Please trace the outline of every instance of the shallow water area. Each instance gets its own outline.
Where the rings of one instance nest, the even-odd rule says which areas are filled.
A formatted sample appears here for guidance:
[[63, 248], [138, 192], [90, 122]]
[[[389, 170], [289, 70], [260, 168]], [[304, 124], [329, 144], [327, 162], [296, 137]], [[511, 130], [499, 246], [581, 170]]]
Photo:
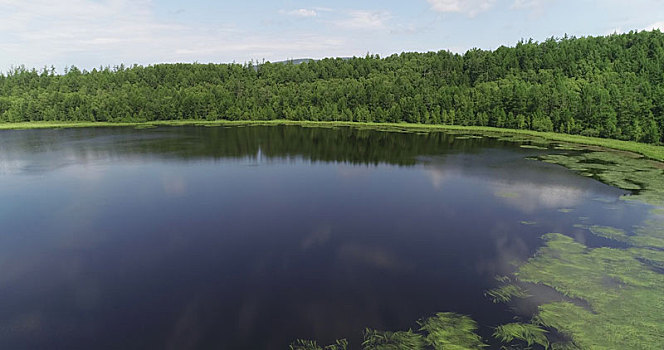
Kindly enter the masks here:
[[517, 313], [506, 305], [493, 303], [484, 292], [500, 285], [495, 276], [510, 274], [542, 246], [542, 233], [563, 232], [588, 247], [622, 246], [579, 225], [611, 227], [628, 231], [651, 215], [646, 205], [619, 199], [627, 192], [579, 175], [561, 166], [530, 159], [547, 151], [493, 138], [463, 137], [436, 132], [423, 134], [361, 130], [345, 127], [332, 129], [291, 126], [250, 126], [241, 128], [205, 127], [112, 128], [0, 131], [0, 348], [23, 349], [54, 347], [72, 349], [192, 348], [283, 349], [297, 338], [316, 339], [326, 344], [342, 337], [360, 345], [364, 328], [399, 330], [415, 327], [414, 320], [444, 311], [468, 315], [479, 323], [479, 333], [490, 344], [494, 326], [511, 321]]

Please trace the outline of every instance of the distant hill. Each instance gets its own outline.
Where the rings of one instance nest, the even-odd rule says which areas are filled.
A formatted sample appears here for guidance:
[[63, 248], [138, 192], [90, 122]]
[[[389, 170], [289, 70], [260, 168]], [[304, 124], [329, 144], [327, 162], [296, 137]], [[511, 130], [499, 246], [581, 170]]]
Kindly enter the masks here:
[[[272, 63], [279, 64], [290, 64], [297, 65], [303, 63], [307, 63], [317, 61], [319, 60], [308, 58], [301, 58], [299, 59], [292, 59], [274, 62], [270, 62]], [[353, 57], [337, 57], [335, 58], [327, 58], [330, 59], [335, 59], [348, 60], [352, 58]]]
[[316, 60], [309, 58], [301, 58], [299, 59], [292, 59], [274, 62], [271, 63], [280, 64], [292, 64], [297, 65], [303, 63], [308, 63]]

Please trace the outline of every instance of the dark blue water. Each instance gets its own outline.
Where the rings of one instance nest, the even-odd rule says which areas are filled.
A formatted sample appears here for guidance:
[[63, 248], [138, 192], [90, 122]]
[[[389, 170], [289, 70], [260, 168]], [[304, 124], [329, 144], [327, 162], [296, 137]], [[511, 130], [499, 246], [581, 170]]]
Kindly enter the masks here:
[[347, 337], [357, 349], [365, 327], [396, 331], [416, 327], [415, 320], [443, 310], [469, 315], [479, 322], [481, 334], [490, 342], [491, 327], [515, 317], [506, 305], [493, 303], [482, 294], [497, 284], [493, 276], [513, 272], [515, 262], [527, 260], [541, 244], [542, 233], [563, 232], [593, 247], [607, 243], [573, 226], [581, 221], [626, 228], [644, 217], [643, 208], [617, 199], [623, 192], [559, 167], [525, 158], [542, 152], [491, 139], [460, 139], [441, 133], [422, 135], [348, 129], [326, 129], [276, 126], [239, 128], [169, 127], [140, 130], [128, 128], [14, 131], [0, 131], [0, 348], [5, 349], [259, 349], [282, 349], [297, 338], [316, 339], [323, 343]]

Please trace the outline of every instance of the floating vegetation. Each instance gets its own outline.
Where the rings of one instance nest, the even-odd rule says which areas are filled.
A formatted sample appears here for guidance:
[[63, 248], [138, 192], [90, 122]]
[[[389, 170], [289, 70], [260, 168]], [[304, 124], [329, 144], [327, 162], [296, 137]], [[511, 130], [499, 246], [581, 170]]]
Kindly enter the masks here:
[[[573, 227], [587, 230], [597, 236], [625, 243], [628, 248], [590, 248], [568, 236], [557, 233], [550, 233], [543, 236], [545, 243], [532, 258], [518, 267], [514, 275], [495, 277], [503, 286], [484, 292], [494, 303], [505, 303], [518, 299], [530, 298], [528, 291], [521, 287], [525, 283], [549, 287], [566, 297], [561, 301], [543, 302], [530, 322], [516, 322], [496, 326], [494, 338], [504, 343], [502, 349], [519, 349], [537, 347], [548, 349], [664, 349], [664, 261], [664, 164], [627, 152], [603, 151], [592, 147], [561, 144], [554, 147], [558, 150], [573, 151], [568, 154], [549, 154], [537, 158], [547, 162], [564, 166], [583, 175], [632, 192], [621, 199], [659, 206], [651, 210], [649, 219], [628, 232], [614, 227], [588, 224], [589, 217], [578, 217], [581, 222]], [[441, 313], [417, 323], [422, 327], [416, 331], [387, 332], [372, 330], [365, 331], [364, 349], [481, 349], [486, 346], [476, 333], [477, 324], [469, 317], [451, 313]], [[535, 142], [525, 137], [499, 137], [498, 139], [511, 142]], [[495, 192], [496, 197], [519, 198], [519, 194], [514, 192]], [[561, 207], [558, 212], [569, 213], [575, 210]], [[535, 222], [523, 220], [521, 224], [534, 226]], [[613, 203], [611, 199], [595, 198], [599, 201]]]
[[[363, 350], [400, 350], [404, 349], [415, 350], [423, 350], [427, 349], [438, 350], [448, 349], [459, 350], [475, 350], [482, 349], [487, 346], [476, 332], [478, 327], [476, 322], [467, 316], [446, 312], [441, 312], [432, 317], [416, 322], [420, 327], [416, 332], [411, 329], [404, 331], [383, 331], [365, 328], [362, 346]], [[350, 345], [344, 338], [324, 347], [312, 340], [298, 340], [290, 345], [290, 350], [346, 350]]]
[[644, 222], [643, 225], [634, 230], [634, 235], [629, 236], [629, 243], [634, 246], [660, 250], [664, 250], [664, 219], [657, 220], [653, 219]]
[[147, 124], [147, 123], [145, 124], [139, 124], [134, 127], [134, 129], [152, 129], [157, 128], [157, 125], [151, 124]]
[[624, 230], [612, 227], [604, 226], [593, 225], [588, 228], [592, 233], [598, 236], [622, 242], [626, 242], [629, 240], [629, 236], [625, 232]]
[[593, 198], [592, 200], [604, 203], [614, 203], [614, 200], [607, 198], [597, 197], [599, 198]]
[[427, 344], [436, 350], [453, 349], [460, 350], [469, 349], [480, 349], [486, 346], [482, 341], [479, 335], [475, 333], [477, 329], [477, 323], [468, 316], [460, 315], [453, 313], [437, 313], [435, 316], [422, 321], [417, 322], [421, 326], [420, 330], [429, 333], [425, 338]]
[[[664, 274], [657, 273], [638, 259], [645, 257], [644, 251], [636, 252], [631, 250], [608, 248], [600, 248], [590, 249], [567, 236], [555, 233], [545, 235], [546, 245], [532, 258], [518, 270], [517, 275], [522, 281], [547, 285], [567, 296], [582, 299], [588, 302], [588, 308], [564, 301], [545, 304], [540, 306], [536, 318], [543, 326], [555, 329], [569, 336], [579, 348], [642, 349], [661, 349], [664, 345], [664, 300]], [[650, 258], [661, 259], [660, 255]]]
[[529, 346], [536, 344], [540, 345], [546, 349], [549, 347], [549, 342], [546, 336], [547, 331], [532, 323], [509, 323], [497, 327], [494, 333], [494, 337], [501, 340], [502, 342], [509, 343], [516, 341], [520, 341], [524, 342]]
[[[519, 281], [539, 284], [548, 286], [568, 297], [584, 301], [585, 305], [561, 300], [540, 305], [532, 326], [528, 323], [516, 323], [499, 326], [496, 330], [495, 337], [505, 342], [517, 340], [524, 341], [529, 345], [537, 344], [554, 349], [582, 349], [591, 348], [614, 349], [664, 349], [664, 262], [664, 202], [664, 165], [627, 152], [606, 152], [597, 150], [570, 155], [552, 154], [539, 157], [544, 161], [565, 166], [585, 176], [589, 176], [611, 185], [634, 192], [620, 199], [640, 202], [660, 206], [651, 210], [652, 218], [630, 232], [609, 226], [575, 224], [577, 228], [587, 229], [598, 236], [626, 243], [632, 247], [624, 249], [602, 247], [591, 249], [569, 237], [561, 234], [548, 234], [544, 236], [546, 243], [528, 262], [519, 267], [515, 274]], [[534, 324], [557, 331], [570, 339], [562, 342], [550, 340], [542, 329]], [[498, 293], [486, 294], [496, 300]], [[610, 203], [609, 199], [597, 198], [596, 200]], [[521, 297], [512, 294], [506, 300]], [[588, 217], [580, 217], [580, 221], [587, 221]], [[571, 212], [561, 208], [560, 212]], [[504, 286], [501, 290], [510, 290]]]
[[290, 350], [346, 350], [348, 347], [348, 343], [346, 339], [339, 339], [341, 340], [336, 340], [335, 344], [330, 345], [326, 346], [322, 346], [318, 345], [316, 341], [308, 340], [298, 340], [291, 344], [289, 347]]
[[506, 283], [511, 282], [511, 278], [509, 276], [505, 276], [497, 275], [496, 277], [495, 275], [495, 280], [502, 283]]
[[362, 344], [365, 350], [387, 350], [410, 349], [417, 350], [425, 348], [425, 342], [424, 338], [421, 334], [415, 333], [412, 330], [395, 332], [366, 329], [364, 333], [364, 340]]
[[526, 225], [535, 225], [538, 223], [534, 221], [520, 221], [521, 224]]
[[555, 146], [554, 145], [554, 149], [559, 150], [576, 151], [580, 151], [584, 149], [582, 146], [571, 144], [560, 144]]
[[544, 139], [539, 137], [533, 136], [523, 135], [511, 134], [507, 135], [503, 134], [497, 137], [497, 141], [503, 141], [519, 143], [526, 142], [536, 143], [544, 145], [548, 145], [548, 142]]
[[523, 144], [525, 145], [520, 145], [520, 148], [529, 149], [543, 150], [547, 150], [549, 148], [541, 146], [533, 145]]
[[475, 135], [464, 135], [462, 136], [455, 136], [454, 139], [457, 140], [478, 139], [482, 139], [484, 138], [483, 136]]
[[644, 159], [635, 154], [624, 152], [605, 152], [595, 151], [573, 155], [552, 154], [540, 157], [543, 161], [564, 166], [580, 173], [590, 173], [592, 177], [606, 183], [626, 190], [637, 191], [631, 195], [623, 197], [623, 199], [636, 200], [655, 205], [664, 206], [664, 165], [658, 162]]
[[527, 291], [515, 284], [509, 284], [500, 287], [489, 290], [485, 292], [485, 296], [489, 297], [494, 303], [505, 303], [511, 301], [513, 297], [525, 298], [530, 296]]

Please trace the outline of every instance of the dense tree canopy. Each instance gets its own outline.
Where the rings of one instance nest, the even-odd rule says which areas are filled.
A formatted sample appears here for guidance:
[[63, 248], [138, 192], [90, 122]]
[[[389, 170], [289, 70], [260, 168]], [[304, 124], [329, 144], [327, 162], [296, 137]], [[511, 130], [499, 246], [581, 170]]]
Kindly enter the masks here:
[[56, 74], [54, 69], [30, 70], [20, 67], [0, 76], [0, 122], [36, 121], [143, 121], [185, 119], [267, 120], [271, 119], [423, 123], [491, 126], [579, 134], [654, 143], [664, 142], [664, 34], [656, 30], [596, 37], [549, 39], [543, 42], [521, 41], [514, 47], [500, 47], [493, 51], [474, 49], [462, 55], [448, 52], [404, 53], [383, 58], [371, 54], [363, 58], [326, 59], [295, 64], [272, 63], [256, 64], [162, 64], [151, 66], [109, 67], [84, 71], [72, 66], [63, 74]]

